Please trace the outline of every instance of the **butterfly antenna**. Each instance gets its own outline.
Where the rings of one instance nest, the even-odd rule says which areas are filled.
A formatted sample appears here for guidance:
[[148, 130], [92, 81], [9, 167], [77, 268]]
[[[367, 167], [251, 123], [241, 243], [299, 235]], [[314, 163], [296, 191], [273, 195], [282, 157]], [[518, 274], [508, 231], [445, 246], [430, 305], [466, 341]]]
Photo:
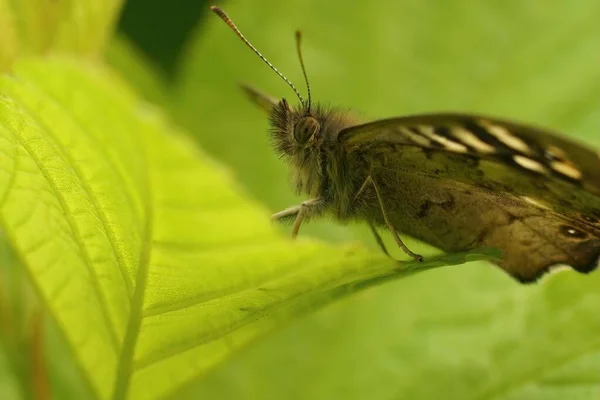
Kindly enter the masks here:
[[310, 86], [305, 66], [303, 59], [301, 48], [301, 33], [298, 29], [296, 32], [296, 39], [297, 51], [301, 66], [305, 81], [307, 89], [307, 109], [308, 113], [310, 113], [311, 103], [311, 95]]
[[230, 17], [220, 8], [215, 6], [210, 6], [211, 10], [221, 18], [236, 34], [246, 45], [268, 65], [274, 72], [288, 84], [295, 93], [299, 100], [304, 107], [304, 100], [299, 92], [292, 82], [286, 77], [273, 65], [248, 41], [237, 27]]

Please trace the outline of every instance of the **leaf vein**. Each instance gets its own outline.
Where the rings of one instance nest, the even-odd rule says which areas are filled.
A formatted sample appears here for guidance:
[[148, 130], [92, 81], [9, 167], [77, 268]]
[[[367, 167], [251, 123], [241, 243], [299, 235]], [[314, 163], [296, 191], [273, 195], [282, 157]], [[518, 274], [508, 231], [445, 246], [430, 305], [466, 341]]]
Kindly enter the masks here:
[[[64, 156], [68, 160], [96, 211], [103, 228], [107, 234], [108, 240], [115, 257], [119, 270], [130, 299], [133, 294], [133, 288], [124, 265], [125, 261], [123, 257], [118, 251], [116, 243], [116, 234], [108, 222], [106, 211], [98, 203], [97, 199], [93, 194], [92, 188], [88, 185], [83, 173], [73, 158], [68, 150], [56, 137], [53, 130], [47, 127], [45, 123], [37, 118], [35, 113], [28, 110], [30, 115], [48, 134]], [[136, 210], [132, 202], [133, 194], [129, 189], [130, 185], [128, 185], [119, 168], [117, 168], [112, 159], [107, 153], [105, 148], [89, 130], [81, 123], [73, 112], [69, 112], [67, 108], [52, 94], [47, 91], [42, 87], [31, 82], [27, 82], [32, 86], [49, 101], [62, 110], [85, 136], [96, 143], [96, 150], [103, 153], [103, 160], [108, 163], [111, 168], [116, 174], [121, 181], [120, 187], [124, 188], [128, 192], [125, 197], [131, 210]], [[21, 107], [27, 109], [27, 106], [20, 102]], [[137, 220], [137, 213], [132, 213]]]
[[17, 131], [5, 126], [14, 136], [18, 142], [36, 164], [40, 171], [51, 188], [59, 203], [64, 213], [64, 217], [68, 224], [71, 230], [73, 239], [81, 250], [82, 260], [92, 278], [92, 285], [99, 301], [101, 312], [107, 326], [111, 344], [116, 353], [118, 346], [117, 335], [113, 325], [110, 322], [107, 301], [103, 295], [99, 284], [98, 277], [95, 272], [90, 259], [86, 246], [81, 240], [79, 230], [76, 223], [71, 217], [69, 208], [61, 192], [52, 178], [47, 172], [43, 163], [35, 156], [34, 152], [25, 145], [21, 139]]

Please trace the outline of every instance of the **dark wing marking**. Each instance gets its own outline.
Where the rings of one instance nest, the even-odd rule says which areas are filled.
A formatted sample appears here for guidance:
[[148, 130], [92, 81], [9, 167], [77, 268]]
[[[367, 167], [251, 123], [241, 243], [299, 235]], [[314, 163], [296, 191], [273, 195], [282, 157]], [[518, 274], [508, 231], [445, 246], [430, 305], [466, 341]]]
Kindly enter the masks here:
[[530, 172], [550, 174], [564, 180], [583, 185], [586, 190], [600, 196], [600, 154], [575, 142], [544, 129], [484, 116], [443, 113], [410, 116], [380, 120], [344, 129], [338, 134], [338, 141], [350, 150], [374, 142], [384, 142], [392, 144], [416, 146], [435, 151], [445, 151], [475, 155], [479, 157], [500, 161]]

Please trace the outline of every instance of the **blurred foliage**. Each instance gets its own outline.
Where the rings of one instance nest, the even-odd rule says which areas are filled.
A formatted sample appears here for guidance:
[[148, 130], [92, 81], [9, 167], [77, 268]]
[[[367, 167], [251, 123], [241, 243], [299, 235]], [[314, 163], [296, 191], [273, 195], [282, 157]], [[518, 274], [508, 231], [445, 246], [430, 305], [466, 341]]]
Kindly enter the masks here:
[[[76, 219], [94, 216], [76, 191], [86, 187], [92, 203], [102, 204], [111, 229], [119, 229], [117, 252], [132, 286], [146, 285], [144, 299], [118, 295], [115, 260], [92, 263], [103, 278], [93, 281], [74, 259], [66, 257], [51, 275], [43, 267], [54, 259], [39, 249], [38, 237], [66, 221], [60, 213], [44, 218], [34, 213], [26, 231], [15, 229], [32, 193], [11, 191], [13, 211], [0, 213], [2, 226], [19, 255], [15, 260], [9, 248], [0, 254], [0, 398], [119, 398], [128, 391], [132, 398], [153, 398], [170, 393], [169, 398], [250, 399], [433, 399], [597, 399], [600, 395], [600, 319], [600, 273], [584, 276], [569, 272], [553, 275], [534, 286], [519, 286], [488, 264], [475, 262], [460, 267], [438, 269], [354, 295], [292, 323], [242, 351], [236, 350], [294, 316], [376, 283], [390, 274], [390, 264], [358, 247], [342, 250], [305, 238], [311, 235], [338, 242], [357, 239], [374, 246], [364, 227], [318, 222], [302, 228], [302, 241], [293, 247], [269, 226], [262, 203], [273, 212], [301, 201], [289, 189], [287, 171], [269, 147], [265, 116], [248, 103], [235, 85], [243, 80], [292, 101], [292, 92], [208, 10], [204, 1], [178, 0], [166, 3], [156, 0], [57, 2], [47, 0], [0, 2], [0, 67], [12, 70], [0, 81], [0, 92], [17, 103], [1, 102], [1, 128], [36, 136], [34, 151], [53, 156], [41, 162], [72, 195]], [[536, 0], [498, 2], [386, 1], [350, 6], [346, 3], [262, 0], [258, 2], [229, 2], [224, 6], [250, 40], [300, 87], [301, 79], [292, 36], [297, 27], [304, 32], [304, 55], [315, 98], [363, 111], [366, 119], [435, 110], [462, 110], [501, 115], [561, 130], [598, 147], [600, 120], [600, 27], [596, 20], [600, 5], [591, 0], [574, 3]], [[126, 221], [136, 215], [155, 222], [167, 240], [160, 246], [144, 237], [144, 228]], [[139, 96], [162, 107], [212, 158], [199, 151]], [[76, 254], [108, 245], [91, 220], [83, 224], [95, 245], [75, 244]], [[140, 244], [158, 258], [145, 275], [138, 275]], [[109, 322], [103, 321], [92, 286], [108, 292]], [[176, 214], [151, 205], [153, 220], [142, 205], [153, 194], [176, 208]], [[110, 349], [110, 330], [126, 343], [115, 351]], [[40, 178], [32, 167], [20, 189]], [[56, 201], [49, 190], [37, 190], [45, 201]], [[271, 289], [264, 298], [251, 291], [259, 286]], [[431, 255], [432, 249], [411, 241], [410, 246]], [[110, 36], [120, 8], [119, 35]], [[259, 237], [266, 239], [268, 250], [252, 244]], [[151, 186], [144, 186], [146, 173], [155, 174]], [[449, 264], [463, 261], [461, 255], [444, 259]], [[69, 187], [73, 169], [81, 181]], [[113, 70], [97, 62], [101, 53]], [[107, 141], [89, 146], [95, 136]], [[9, 155], [10, 141], [0, 146]], [[56, 169], [53, 158], [65, 162]], [[229, 168], [225, 174], [215, 159]], [[50, 61], [34, 57], [51, 54]]]
[[129, 84], [137, 89], [144, 98], [156, 105], [164, 105], [168, 103], [168, 97], [170, 93], [165, 77], [158, 70], [154, 68], [150, 62], [140, 49], [127, 37], [121, 35], [116, 35], [106, 50], [106, 61], [114, 68], [127, 78]]
[[0, 0], [0, 36], [1, 40], [0, 53], [0, 71], [7, 69], [17, 57], [55, 53], [75, 55], [83, 59], [94, 59], [102, 56], [105, 44], [112, 34], [116, 19], [122, 0], [104, 0], [100, 1], [86, 0], [67, 2], [51, 0], [30, 0], [22, 1]]
[[181, 55], [184, 44], [190, 32], [209, 11], [209, 2], [204, 0], [173, 0], [166, 2], [162, 0], [127, 0], [124, 5], [119, 23], [119, 30], [123, 33], [140, 48], [158, 71], [168, 77], [173, 77], [176, 71], [179, 58]]

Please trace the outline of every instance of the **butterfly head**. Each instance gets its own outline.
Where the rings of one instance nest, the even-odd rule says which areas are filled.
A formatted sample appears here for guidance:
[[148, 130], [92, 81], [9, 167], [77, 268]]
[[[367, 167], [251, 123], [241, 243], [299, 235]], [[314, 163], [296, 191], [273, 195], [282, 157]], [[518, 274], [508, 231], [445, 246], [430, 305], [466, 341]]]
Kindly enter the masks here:
[[305, 153], [319, 154], [319, 149], [326, 150], [335, 145], [338, 133], [343, 129], [357, 124], [359, 120], [348, 110], [324, 106], [316, 104], [309, 110], [307, 106], [301, 104], [297, 107], [291, 107], [286, 100], [282, 100], [273, 105], [270, 112], [271, 140], [277, 152], [285, 158], [303, 155], [302, 160], [309, 156]]
[[284, 156], [292, 156], [303, 150], [312, 148], [318, 146], [322, 143], [322, 133], [323, 121], [317, 113], [312, 112], [302, 105], [297, 109], [291, 108], [286, 100], [282, 99], [272, 108], [270, 118], [271, 126], [272, 142], [279, 153]]
[[270, 115], [271, 131], [271, 141], [277, 153], [291, 168], [294, 177], [297, 194], [303, 193], [313, 197], [320, 193], [331, 153], [336, 151], [337, 137], [340, 131], [345, 128], [356, 124], [356, 120], [351, 113], [340, 109], [316, 105], [309, 110], [306, 105], [301, 104], [297, 107], [290, 107], [287, 100], [283, 99], [272, 106]]

